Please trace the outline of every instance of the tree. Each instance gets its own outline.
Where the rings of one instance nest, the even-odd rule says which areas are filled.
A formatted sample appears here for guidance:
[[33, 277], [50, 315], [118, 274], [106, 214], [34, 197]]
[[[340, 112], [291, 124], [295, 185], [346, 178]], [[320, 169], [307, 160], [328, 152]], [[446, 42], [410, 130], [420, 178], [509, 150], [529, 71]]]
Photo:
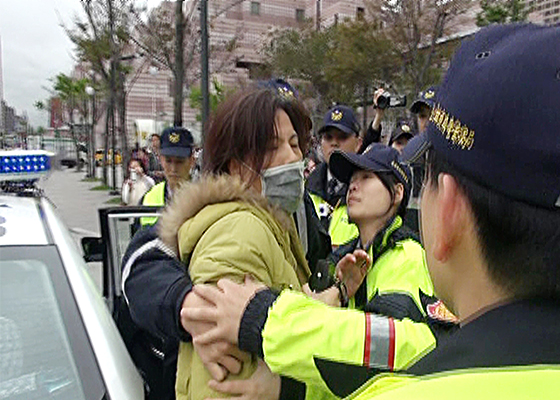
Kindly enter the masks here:
[[366, 0], [366, 6], [374, 24], [376, 24], [392, 39], [400, 54], [402, 69], [402, 85], [409, 88], [415, 94], [426, 86], [439, 78], [440, 69], [438, 65], [439, 58], [439, 41], [446, 35], [450, 33], [450, 25], [473, 4], [473, 0]]
[[273, 31], [262, 50], [266, 64], [266, 68], [271, 74], [297, 80], [307, 81], [310, 85], [309, 97], [317, 99], [315, 108], [319, 113], [330, 105], [332, 101], [333, 84], [328, 79], [326, 75], [326, 69], [331, 60], [328, 56], [331, 48], [335, 46], [334, 41], [335, 27], [319, 31], [315, 30], [311, 23], [300, 29], [281, 29]]
[[335, 45], [330, 48], [328, 55], [330, 61], [326, 67], [326, 76], [329, 81], [338, 83], [336, 95], [338, 99], [351, 104], [361, 97], [361, 102], [365, 104], [369, 99], [369, 89], [380, 82], [387, 83], [391, 82], [397, 68], [397, 55], [392, 41], [372, 23], [362, 19], [339, 24], [335, 30], [334, 41]]
[[[83, 115], [86, 112], [83, 107], [84, 101], [87, 101], [87, 96], [85, 89], [89, 82], [87, 79], [74, 79], [60, 72], [53, 80], [53, 89], [56, 96], [61, 99], [63, 107], [63, 114], [64, 122], [69, 125], [71, 137], [75, 146], [77, 169], [80, 170], [82, 166], [80, 162], [79, 151], [79, 139], [75, 130], [74, 117], [77, 111]], [[44, 107], [43, 102], [36, 102], [36, 107]]]
[[[140, 51], [146, 53], [159, 66], [173, 72], [174, 80], [174, 125], [182, 126], [182, 108], [184, 100], [184, 89], [189, 88], [200, 79], [200, 31], [198, 13], [199, 0], [188, 1], [184, 12], [184, 0], [176, 0], [174, 10], [164, 4], [150, 12], [146, 19], [140, 11], [135, 14], [135, 30], [132, 40], [138, 47]], [[232, 55], [242, 30], [238, 29], [231, 38], [213, 42], [210, 50], [212, 54], [212, 73], [222, 72], [232, 61]], [[243, 0], [222, 0], [213, 2], [214, 8], [209, 22], [210, 26], [222, 15], [233, 7], [243, 2]]]
[[397, 64], [395, 47], [386, 35], [370, 22], [361, 19], [354, 21], [346, 21], [319, 31], [310, 23], [300, 29], [286, 29], [273, 32], [263, 50], [268, 68], [272, 74], [307, 82], [312, 90], [304, 91], [304, 96], [314, 98], [312, 107], [316, 121], [335, 102], [348, 104], [365, 103], [370, 88], [378, 83], [391, 81]]
[[[115, 155], [117, 144], [117, 136], [120, 136], [124, 158], [123, 169], [125, 168], [128, 145], [126, 131], [125, 103], [126, 105], [125, 80], [130, 70], [121, 63], [124, 53], [131, 49], [130, 40], [133, 19], [132, 15], [135, 10], [133, 0], [80, 0], [85, 17], [76, 17], [72, 28], [65, 27], [66, 33], [76, 46], [77, 59], [84, 64], [89, 64], [96, 75], [100, 77], [100, 84], [106, 96], [105, 103], [105, 140], [104, 159], [108, 159], [108, 151], [110, 144]], [[113, 186], [116, 182], [115, 157], [113, 157]], [[106, 168], [103, 168], [103, 181], [106, 185], [108, 181]], [[117, 125], [117, 111], [119, 116]]]
[[531, 11], [531, 8], [525, 6], [525, 0], [483, 0], [480, 5], [482, 10], [477, 14], [476, 21], [478, 27], [486, 26], [493, 23], [499, 23], [501, 24], [526, 21], [528, 15]]
[[[219, 83], [215, 78], [212, 82], [213, 91], [210, 92], [209, 105], [210, 103], [210, 111], [215, 112], [219, 104], [226, 98], [227, 92], [223, 85]], [[198, 86], [192, 86], [189, 97], [189, 103], [190, 107], [201, 111], [202, 107], [202, 89]], [[202, 115], [199, 111], [196, 116], [196, 120], [200, 122], [202, 119]]]

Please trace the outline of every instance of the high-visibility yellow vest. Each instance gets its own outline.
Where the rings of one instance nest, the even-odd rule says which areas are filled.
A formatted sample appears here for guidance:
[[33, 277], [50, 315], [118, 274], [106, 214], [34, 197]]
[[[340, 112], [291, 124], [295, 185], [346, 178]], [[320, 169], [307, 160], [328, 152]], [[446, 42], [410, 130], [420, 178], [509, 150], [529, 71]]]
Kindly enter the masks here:
[[544, 400], [555, 400], [560, 398], [560, 365], [532, 365], [528, 366], [515, 366], [496, 368], [476, 368], [445, 372], [419, 377], [391, 375], [379, 376], [369, 381], [349, 398], [355, 400], [392, 400], [403, 399], [426, 400], [531, 400], [535, 399]]
[[329, 234], [331, 238], [331, 243], [334, 248], [347, 243], [358, 237], [359, 232], [357, 226], [354, 224], [349, 222], [346, 204], [340, 204], [333, 208], [329, 203], [316, 194], [310, 193], [311, 198], [314, 204], [316, 212], [320, 219], [325, 218], [330, 218], [329, 223]]
[[[163, 181], [152, 187], [145, 195], [142, 202], [142, 205], [151, 206], [165, 206], [165, 197], [166, 183], [167, 182]], [[140, 222], [142, 226], [153, 225], [158, 221], [158, 217], [141, 217]]]

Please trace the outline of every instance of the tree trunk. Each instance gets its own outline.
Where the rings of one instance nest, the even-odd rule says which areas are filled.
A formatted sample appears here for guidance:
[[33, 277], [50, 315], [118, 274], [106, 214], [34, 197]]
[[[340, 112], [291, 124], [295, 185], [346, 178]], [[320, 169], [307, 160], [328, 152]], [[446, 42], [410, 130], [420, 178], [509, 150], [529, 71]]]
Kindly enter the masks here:
[[105, 131], [104, 136], [104, 153], [101, 166], [103, 173], [103, 185], [108, 186], [107, 162], [108, 158], [109, 144], [109, 135], [111, 123], [111, 118], [113, 113], [112, 110], [113, 108], [110, 97], [109, 99], [109, 103], [106, 109]]
[[175, 15], [175, 29], [176, 33], [175, 52], [174, 88], [174, 126], [182, 126], [183, 91], [184, 83], [184, 32], [185, 24], [183, 12], [183, 6], [184, 0], [176, 0]]

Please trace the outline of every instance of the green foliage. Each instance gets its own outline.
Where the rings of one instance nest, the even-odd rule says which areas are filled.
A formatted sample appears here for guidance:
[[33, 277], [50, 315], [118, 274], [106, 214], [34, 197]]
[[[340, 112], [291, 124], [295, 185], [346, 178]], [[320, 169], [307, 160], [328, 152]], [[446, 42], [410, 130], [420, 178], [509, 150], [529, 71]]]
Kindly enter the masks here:
[[[209, 104], [211, 113], [215, 112], [219, 104], [223, 101], [226, 96], [226, 91], [223, 85], [219, 83], [215, 78], [212, 81], [213, 92], [211, 89], [209, 96]], [[202, 119], [201, 110], [202, 112], [202, 91], [200, 86], [195, 86], [191, 88], [189, 99], [189, 104], [191, 108], [201, 111], [196, 115], [196, 119], [199, 123]]]
[[335, 31], [334, 39], [335, 45], [330, 50], [328, 56], [330, 61], [325, 71], [327, 79], [331, 82], [337, 82], [340, 86], [337, 91], [344, 88], [353, 96], [357, 92], [362, 92], [364, 87], [371, 87], [380, 82], [391, 82], [397, 67], [396, 51], [391, 40], [390, 41], [382, 31], [377, 30], [375, 26], [364, 20], [357, 21], [340, 24]]
[[112, 198], [105, 202], [105, 204], [109, 204], [113, 205], [114, 204], [118, 204], [116, 205], [122, 204], [122, 200], [121, 197], [112, 197]]
[[478, 27], [486, 26], [493, 23], [497, 23], [501, 24], [526, 21], [527, 17], [531, 10], [529, 7], [526, 7], [524, 0], [483, 0], [480, 5], [482, 10], [477, 14], [476, 21]]
[[95, 191], [108, 191], [112, 189], [110, 186], [103, 184], [91, 188], [90, 190]]
[[364, 87], [372, 87], [382, 81], [387, 82], [392, 78], [397, 62], [395, 49], [391, 41], [373, 24], [365, 20], [347, 21], [317, 32], [311, 24], [301, 29], [292, 29], [276, 31], [272, 34], [269, 42], [263, 50], [268, 64], [273, 74], [291, 79], [301, 79], [310, 83], [314, 92], [310, 96], [321, 100], [317, 111], [322, 112], [331, 105], [333, 101], [339, 102], [352, 103], [362, 94]]

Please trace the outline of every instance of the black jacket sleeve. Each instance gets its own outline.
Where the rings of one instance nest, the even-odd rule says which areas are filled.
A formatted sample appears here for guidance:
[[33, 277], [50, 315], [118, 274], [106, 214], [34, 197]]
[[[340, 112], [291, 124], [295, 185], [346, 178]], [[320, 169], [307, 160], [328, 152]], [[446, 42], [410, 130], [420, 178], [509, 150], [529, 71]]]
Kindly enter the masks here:
[[373, 143], [379, 143], [381, 139], [382, 126], [380, 124], [379, 130], [377, 130], [373, 129], [371, 122], [370, 122], [367, 129], [363, 139], [362, 144], [358, 152], [359, 154], [363, 153], [368, 146]]
[[184, 298], [192, 289], [192, 282], [185, 267], [172, 251], [158, 238], [156, 225], [137, 231], [130, 244], [123, 259], [123, 269], [122, 286], [125, 299], [128, 304], [133, 322], [143, 329], [158, 337], [165, 338], [173, 338], [185, 341], [190, 341], [191, 337], [182, 327], [180, 321], [180, 312]]

